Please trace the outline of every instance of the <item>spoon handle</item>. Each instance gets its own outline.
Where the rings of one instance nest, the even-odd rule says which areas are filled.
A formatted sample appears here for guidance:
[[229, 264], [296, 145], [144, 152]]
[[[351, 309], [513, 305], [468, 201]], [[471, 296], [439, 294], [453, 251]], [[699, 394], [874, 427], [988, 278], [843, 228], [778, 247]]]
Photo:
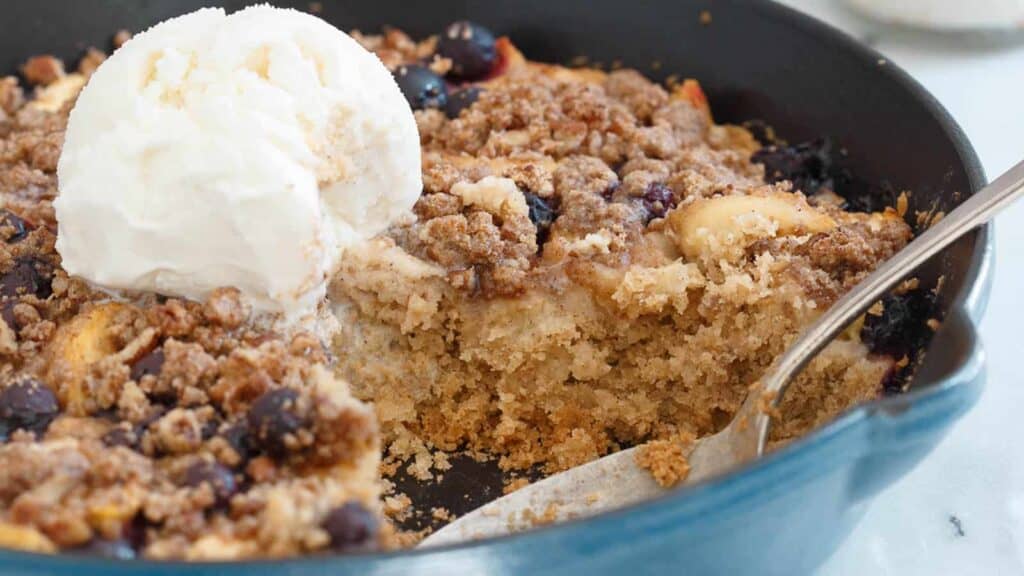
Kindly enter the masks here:
[[[774, 365], [774, 369], [761, 380], [764, 392], [773, 395], [773, 406], [778, 404], [789, 384], [813, 357], [851, 322], [902, 280], [930, 258], [971, 230], [984, 223], [1019, 197], [1024, 191], [1024, 161], [1022, 161], [980, 191], [970, 197], [943, 218], [921, 234], [893, 257], [885, 262], [850, 291], [840, 298], [807, 330], [793, 343]], [[760, 418], [758, 423], [759, 447], [763, 447], [766, 438], [768, 418]]]

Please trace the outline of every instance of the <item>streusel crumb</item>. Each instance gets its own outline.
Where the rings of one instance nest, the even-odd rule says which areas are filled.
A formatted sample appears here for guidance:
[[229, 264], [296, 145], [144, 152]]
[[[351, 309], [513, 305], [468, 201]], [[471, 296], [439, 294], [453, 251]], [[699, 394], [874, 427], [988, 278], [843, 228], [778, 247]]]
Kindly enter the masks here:
[[669, 488], [685, 481], [689, 474], [690, 468], [687, 458], [697, 439], [693, 434], [683, 433], [674, 438], [653, 441], [642, 446], [637, 450], [636, 461], [638, 465], [648, 470], [661, 487]]
[[119, 302], [64, 273], [55, 246], [55, 223], [51, 201], [57, 196], [56, 171], [67, 113], [80, 86], [106, 56], [90, 49], [74, 74], [65, 74], [63, 63], [48, 55], [30, 59], [23, 70], [28, 81], [41, 87], [28, 99], [15, 77], [0, 79], [0, 309], [0, 545], [36, 551], [72, 550], [107, 556], [220, 560], [387, 547], [395, 542], [394, 530], [380, 524], [379, 436], [373, 411], [350, 395], [348, 385], [327, 370], [328, 354], [319, 338], [307, 333], [283, 334], [257, 327], [251, 320], [251, 308], [233, 287], [217, 290], [202, 304], [148, 295], [132, 302]]

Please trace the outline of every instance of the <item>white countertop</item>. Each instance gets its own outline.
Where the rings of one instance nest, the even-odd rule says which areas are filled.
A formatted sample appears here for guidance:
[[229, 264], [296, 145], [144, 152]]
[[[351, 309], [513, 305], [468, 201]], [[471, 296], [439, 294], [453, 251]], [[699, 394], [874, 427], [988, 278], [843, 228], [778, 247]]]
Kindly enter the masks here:
[[[877, 498], [849, 539], [820, 572], [820, 576], [873, 575], [991, 575], [1024, 574], [1024, 370], [1019, 366], [1024, 352], [1022, 299], [1024, 295], [1024, 202], [1019, 202], [996, 219], [996, 256], [994, 289], [980, 330], [988, 357], [988, 381], [980, 402], [920, 466]], [[953, 114], [974, 145], [991, 180], [1024, 156], [1024, 38], [1015, 44], [1007, 42], [983, 44], [955, 37], [903, 32], [867, 21], [846, 10], [837, 0], [783, 0], [868, 42], [921, 81]]]

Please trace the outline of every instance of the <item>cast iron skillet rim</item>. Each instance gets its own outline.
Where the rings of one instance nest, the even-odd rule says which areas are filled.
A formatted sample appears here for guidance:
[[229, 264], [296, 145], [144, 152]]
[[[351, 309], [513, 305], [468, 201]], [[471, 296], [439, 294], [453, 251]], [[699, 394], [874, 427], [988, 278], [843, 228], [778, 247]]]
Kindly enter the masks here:
[[[648, 508], [689, 499], [710, 488], [732, 484], [785, 463], [820, 444], [825, 438], [838, 436], [888, 407], [898, 403], [909, 405], [922, 403], [964, 386], [962, 374], [979, 367], [981, 359], [975, 354], [969, 356], [956, 370], [941, 381], [899, 396], [872, 401], [849, 410], [828, 424], [793, 442], [785, 448], [731, 472], [666, 494], [660, 497], [589, 517], [559, 523], [506, 536], [421, 549], [270, 560], [255, 560], [232, 562], [192, 562], [139, 559], [111, 561], [107, 559], [64, 553], [54, 555], [3, 549], [3, 555], [33, 559], [37, 565], [49, 564], [52, 568], [68, 562], [83, 567], [115, 564], [123, 567], [149, 565], [165, 567], [220, 567], [226, 570], [242, 569], [247, 566], [320, 566], [353, 560], [385, 560], [391, 558], [421, 556], [474, 548], [521, 538], [536, 538], [562, 531], [575, 530], [596, 520], [614, 517], [624, 518], [645, 512]], [[936, 99], [914, 78], [874, 50], [832, 26], [787, 6], [769, 0], [751, 3], [751, 8], [760, 12], [767, 18], [788, 20], [795, 28], [868, 61], [879, 62], [879, 74], [889, 74], [908, 91], [940, 126], [949, 138], [959, 156], [974, 194], [988, 182], [976, 153], [962, 129]], [[963, 309], [983, 298], [991, 274], [993, 247], [992, 225], [986, 224], [975, 232], [970, 265], [965, 274], [963, 283], [950, 307]], [[808, 477], [820, 476], [829, 470], [819, 468]], [[750, 494], [740, 494], [737, 499], [748, 499]], [[982, 310], [968, 310], [969, 316]], [[973, 324], [978, 317], [971, 317]]]

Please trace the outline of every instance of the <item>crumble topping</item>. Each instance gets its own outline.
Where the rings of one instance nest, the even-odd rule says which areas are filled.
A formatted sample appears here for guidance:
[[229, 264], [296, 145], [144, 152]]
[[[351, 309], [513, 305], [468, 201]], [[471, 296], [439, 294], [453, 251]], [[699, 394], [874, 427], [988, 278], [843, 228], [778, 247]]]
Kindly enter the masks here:
[[[418, 111], [423, 142], [425, 194], [415, 209], [419, 219], [409, 230], [396, 229], [391, 235], [409, 252], [473, 275], [474, 282], [459, 281], [462, 286], [496, 296], [519, 295], [536, 279], [553, 236], [578, 239], [603, 231], [610, 240], [604, 264], [628, 265], [632, 251], [650, 220], [663, 218], [675, 205], [719, 193], [764, 186], [762, 166], [748, 161], [754, 141], [747, 133], [738, 145], [721, 133], [737, 131], [714, 126], [704, 102], [693, 97], [693, 83], [671, 92], [627, 69], [583, 80], [526, 66], [487, 83], [478, 100], [455, 118], [447, 121], [433, 110]], [[494, 222], [501, 214], [487, 209], [491, 222], [480, 214], [480, 206], [463, 206], [448, 198], [459, 183], [482, 181], [491, 175], [511, 179], [529, 204], [538, 235], [533, 236]]]
[[[764, 147], [746, 128], [716, 124], [698, 83], [688, 80], [665, 88], [630, 70], [573, 69], [527, 62], [507, 39], [498, 39], [498, 64], [456, 114], [434, 108], [415, 112], [422, 138], [424, 190], [411, 219], [346, 255], [330, 293], [342, 330], [329, 349], [313, 333], [280, 334], [253, 325], [250, 306], [232, 289], [217, 290], [202, 304], [150, 295], [133, 302], [117, 302], [64, 273], [54, 247], [55, 172], [65, 121], [75, 94], [105, 56], [90, 49], [73, 73], [46, 56], [31, 60], [23, 71], [36, 93], [27, 95], [15, 77], [0, 78], [0, 467], [0, 545], [46, 552], [72, 550], [112, 557], [230, 559], [412, 545], [424, 532], [395, 533], [380, 514], [398, 521], [425, 516], [439, 524], [463, 512], [391, 491], [383, 498], [379, 472], [439, 483], [455, 476], [457, 458], [497, 459], [513, 490], [541, 473], [567, 469], [628, 445], [648, 442], [639, 459], [666, 486], [686, 479], [685, 451], [695, 438], [722, 428], [764, 368], [816, 314], [910, 240], [910, 229], [896, 212], [848, 212], [820, 167], [823, 144]], [[785, 442], [874, 396], [906, 365], [902, 319], [922, 316], [929, 302], [911, 291], [887, 298], [882, 307], [811, 362], [781, 406], [772, 442]], [[392, 68], [419, 61], [440, 75], [451, 71], [452, 61], [438, 54], [436, 37], [417, 42], [393, 28], [380, 35], [353, 35]]]
[[380, 524], [379, 441], [375, 417], [327, 368], [329, 355], [319, 338], [309, 333], [281, 334], [255, 326], [250, 307], [233, 287], [216, 290], [203, 304], [147, 295], [133, 302], [116, 301], [65, 273], [54, 247], [56, 226], [51, 204], [57, 193], [55, 172], [67, 114], [76, 93], [105, 56], [93, 48], [84, 55], [77, 72], [65, 74], [62, 62], [47, 56], [30, 59], [23, 71], [29, 83], [45, 86], [27, 98], [15, 77], [0, 80], [0, 190], [4, 205], [0, 221], [0, 545], [39, 551], [71, 550], [111, 557], [215, 559], [292, 555], [320, 550], [349, 551], [392, 546], [392, 528]]

